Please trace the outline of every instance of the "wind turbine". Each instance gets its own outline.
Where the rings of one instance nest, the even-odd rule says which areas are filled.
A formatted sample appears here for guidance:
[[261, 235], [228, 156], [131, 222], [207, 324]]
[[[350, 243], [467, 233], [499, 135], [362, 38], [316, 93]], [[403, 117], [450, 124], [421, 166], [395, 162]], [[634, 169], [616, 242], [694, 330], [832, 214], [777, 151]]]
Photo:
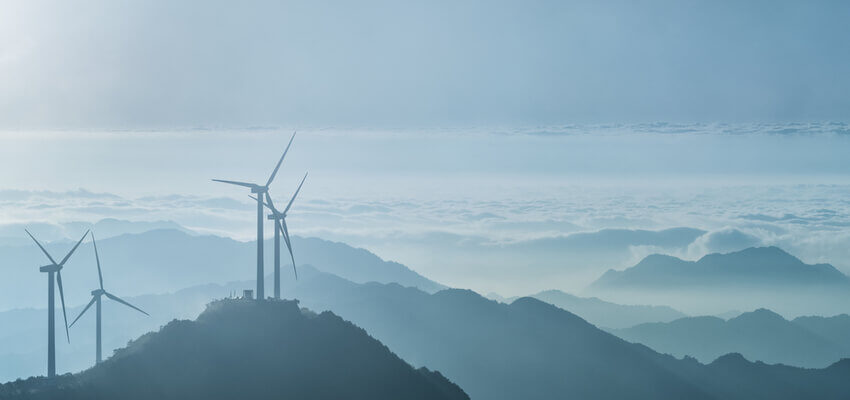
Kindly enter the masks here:
[[101, 319], [102, 311], [101, 304], [101, 299], [103, 295], [112, 300], [125, 305], [149, 316], [149, 314], [137, 307], [104, 290], [102, 274], [95, 238], [92, 232], [92, 237], [96, 258], [100, 288], [95, 290], [91, 291], [92, 299], [70, 325], [72, 327], [92, 305], [96, 303], [96, 363], [102, 362]]
[[275, 177], [284, 158], [288, 151], [295, 136], [294, 132], [283, 154], [265, 185], [261, 185], [252, 183], [215, 179], [213, 181], [251, 188], [251, 193], [257, 193], [257, 279], [257, 299], [262, 300], [265, 298], [264, 293], [263, 251], [263, 203], [262, 198], [265, 193], [267, 196], [269, 186]]
[[[268, 220], [274, 220], [275, 228], [274, 232], [275, 236], [274, 245], [275, 262], [274, 269], [274, 298], [280, 300], [280, 237], [282, 233], [291, 257], [294, 272], [297, 281], [297, 271], [295, 264], [291, 243], [285, 219], [287, 213], [291, 207], [306, 179], [307, 175], [306, 172], [296, 191], [287, 206], [283, 212], [278, 211], [274, 206], [271, 196], [266, 191], [266, 206], [271, 210], [272, 214], [268, 215]], [[250, 196], [256, 200], [257, 198]]]
[[38, 246], [51, 262], [51, 264], [40, 267], [40, 272], [44, 272], [48, 273], [48, 378], [54, 378], [56, 373], [55, 362], [55, 314], [54, 279], [58, 285], [62, 307], [66, 333], [66, 339], [70, 342], [66, 311], [65, 306], [61, 272], [64, 265], [78, 247], [89, 232], [88, 230], [76, 244], [58, 264], [41, 244], [27, 229], [26, 232]]

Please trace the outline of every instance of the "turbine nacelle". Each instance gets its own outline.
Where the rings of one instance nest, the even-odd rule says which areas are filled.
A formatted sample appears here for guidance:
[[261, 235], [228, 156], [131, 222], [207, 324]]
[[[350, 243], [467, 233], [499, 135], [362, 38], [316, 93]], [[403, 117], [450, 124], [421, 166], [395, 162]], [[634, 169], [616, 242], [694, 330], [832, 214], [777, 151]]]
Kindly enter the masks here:
[[40, 272], [46, 272], [44, 273], [53, 272], [58, 272], [63, 268], [61, 265], [54, 264], [50, 265], [41, 266], [39, 269]]
[[103, 295], [106, 293], [105, 290], [101, 289], [97, 289], [92, 291], [91, 290], [91, 295], [95, 297], [98, 297]]
[[263, 194], [268, 192], [268, 186], [262, 186], [256, 185], [251, 187], [251, 193]]

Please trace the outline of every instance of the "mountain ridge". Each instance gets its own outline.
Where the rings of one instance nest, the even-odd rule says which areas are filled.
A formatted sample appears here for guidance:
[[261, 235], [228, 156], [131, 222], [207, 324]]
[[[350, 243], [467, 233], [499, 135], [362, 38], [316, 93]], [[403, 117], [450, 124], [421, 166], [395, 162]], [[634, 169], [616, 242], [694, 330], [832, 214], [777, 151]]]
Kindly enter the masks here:
[[810, 368], [825, 368], [845, 357], [850, 357], [850, 336], [844, 335], [850, 332], [850, 316], [825, 318], [821, 317], [801, 317], [790, 321], [770, 310], [762, 308], [726, 320], [716, 317], [707, 316], [682, 318], [669, 322], [647, 323], [628, 328], [611, 330], [616, 335], [629, 341], [644, 344], [660, 352], [671, 354], [678, 357], [691, 356], [706, 364], [731, 353], [739, 353], [745, 358], [770, 364], [782, 364]]
[[[754, 382], [740, 384], [727, 377], [717, 378], [718, 372], [692, 358], [679, 359], [659, 353], [644, 345], [631, 343], [597, 328], [579, 316], [537, 299], [525, 297], [506, 304], [487, 299], [470, 290], [450, 289], [431, 294], [395, 285], [353, 285], [328, 276], [336, 282], [332, 287], [304, 292], [300, 286], [298, 296], [310, 309], [332, 309], [344, 318], [355, 321], [414, 365], [428, 365], [438, 369], [460, 385], [474, 398], [501, 399], [546, 399], [560, 397], [619, 399], [627, 392], [631, 398], [754, 398], [735, 395], [732, 387], [743, 385], [758, 398], [792, 399], [782, 393], [786, 386], [797, 386], [811, 398], [841, 398], [823, 389], [814, 382], [820, 381], [841, 393], [850, 392], [850, 384], [824, 370], [789, 369], [783, 382], [766, 377], [762, 382], [770, 382], [770, 389]], [[770, 376], [775, 366], [747, 362], [741, 369], [755, 368], [756, 372]]]
[[656, 254], [645, 257], [631, 267], [621, 270], [608, 270], [583, 290], [582, 295], [602, 297], [609, 301], [625, 303], [664, 304], [691, 315], [713, 315], [725, 313], [732, 310], [768, 308], [781, 314], [790, 316], [813, 315], [833, 315], [847, 312], [846, 304], [850, 301], [850, 278], [830, 264], [808, 264], [779, 248], [773, 247], [752, 247], [729, 253], [713, 253], [705, 256], [696, 261], [687, 261], [673, 256]]
[[634, 266], [620, 271], [608, 270], [597, 280], [591, 284], [591, 288], [625, 287], [663, 288], [667, 285], [687, 286], [717, 284], [731, 285], [752, 284], [774, 284], [797, 285], [837, 284], [850, 286], [850, 279], [830, 264], [806, 264], [797, 258], [777, 247], [752, 247], [739, 251], [725, 254], [717, 253], [708, 254], [696, 261], [688, 261], [668, 255], [653, 254], [644, 258]]
[[360, 399], [469, 399], [463, 390], [440, 374], [424, 368], [414, 369], [362, 329], [327, 311], [316, 314], [299, 309], [296, 301], [277, 301], [261, 302], [239, 299], [225, 299], [212, 302], [194, 321], [174, 320], [157, 331], [143, 335], [102, 363], [76, 375], [64, 375], [54, 384], [44, 386], [42, 377], [0, 385], [0, 397], [33, 399], [48, 398], [82, 399], [86, 398], [167, 399], [220, 399], [279, 396], [309, 399], [347, 398]]
[[[555, 289], [542, 291], [529, 296], [554, 305], [578, 315], [597, 326], [605, 328], [625, 328], [647, 322], [668, 322], [688, 315], [667, 306], [643, 305], [627, 305], [610, 302], [594, 297], [581, 297]], [[502, 299], [507, 302], [512, 299]]]
[[837, 284], [850, 286], [850, 278], [830, 264], [806, 264], [778, 247], [752, 247], [739, 251], [725, 254], [717, 253], [708, 254], [696, 261], [687, 261], [673, 256], [657, 254], [649, 255], [632, 267], [620, 271], [608, 270], [597, 280], [590, 285], [597, 288], [614, 287], [626, 287], [662, 288], [666, 285], [684, 286], [718, 284], [730, 285], [751, 284], [774, 284], [797, 285]]
[[[748, 399], [752, 398], [797, 399], [784, 392], [804, 395], [808, 398], [843, 398], [833, 393], [850, 393], [850, 383], [834, 369], [809, 370], [747, 362], [733, 367], [741, 369], [735, 373], [744, 377], [758, 377], [761, 381], [738, 382], [721, 368], [714, 369], [691, 358], [678, 359], [662, 354], [643, 344], [633, 344], [597, 328], [579, 316], [536, 299], [523, 298], [504, 304], [487, 299], [470, 290], [450, 289], [430, 294], [415, 288], [374, 282], [358, 284], [306, 266], [298, 282], [285, 281], [284, 296], [298, 298], [302, 307], [319, 312], [327, 310], [365, 330], [409, 364], [436, 369], [474, 398], [501, 400], [521, 398], [532, 400], [562, 397], [620, 399], [627, 392], [631, 398], [711, 398]], [[178, 298], [135, 299], [144, 307], [152, 301], [161, 309], [200, 301], [204, 298], [228, 296], [233, 290], [253, 285], [249, 280], [224, 287], [217, 285], [188, 289]], [[93, 358], [87, 346], [85, 354], [88, 366]], [[737, 394], [739, 388], [747, 389], [748, 397]], [[130, 319], [118, 319], [116, 323], [124, 324]], [[782, 380], [776, 380], [774, 374], [782, 374]], [[85, 327], [93, 322], [81, 321]]]
[[[191, 235], [174, 229], [157, 229], [135, 234], [125, 234], [98, 241], [101, 261], [114, 267], [104, 277], [114, 291], [130, 296], [172, 292], [188, 287], [210, 283], [224, 284], [228, 282], [252, 279], [255, 275], [256, 246], [255, 242], [240, 242], [229, 238], [212, 235]], [[394, 282], [432, 292], [446, 288], [401, 264], [384, 260], [367, 250], [321, 239], [292, 236], [297, 265], [310, 264], [359, 283], [373, 281], [385, 283]], [[43, 306], [43, 295], [28, 289], [42, 286], [41, 277], [37, 273], [37, 267], [44, 264], [44, 257], [33, 243], [18, 246], [0, 246], [0, 265], [30, 266], [32, 272], [23, 274], [16, 281], [0, 280], [0, 290], [10, 299], [9, 308]], [[85, 242], [67, 264], [63, 276], [67, 296], [65, 300], [70, 305], [85, 303], [88, 299], [78, 293], [88, 293], [97, 279], [94, 256], [90, 242]], [[284, 246], [281, 261], [282, 279], [288, 280], [295, 278]], [[46, 243], [46, 248], [55, 254], [67, 252], [69, 245], [62, 243]], [[272, 273], [273, 252], [266, 251], [264, 262], [266, 274]], [[271, 293], [272, 281], [267, 281], [267, 292]], [[272, 248], [272, 240], [267, 240], [265, 245]], [[111, 276], [122, 276], [112, 280]]]

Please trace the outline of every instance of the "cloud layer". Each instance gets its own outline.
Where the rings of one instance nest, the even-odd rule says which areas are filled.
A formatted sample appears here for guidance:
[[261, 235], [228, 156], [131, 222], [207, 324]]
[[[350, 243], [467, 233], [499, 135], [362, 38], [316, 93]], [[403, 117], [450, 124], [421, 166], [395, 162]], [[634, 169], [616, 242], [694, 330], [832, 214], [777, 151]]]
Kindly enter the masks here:
[[[755, 245], [777, 245], [809, 263], [829, 263], [850, 271], [850, 205], [846, 200], [850, 191], [850, 136], [844, 123], [813, 122], [805, 124], [638, 124], [389, 131], [322, 129], [300, 131], [271, 190], [277, 204], [286, 203], [305, 170], [311, 173], [291, 212], [289, 225], [295, 235], [327, 238], [365, 247], [388, 259], [398, 261], [441, 283], [511, 296], [551, 289], [579, 290], [609, 268], [622, 269], [657, 251], [693, 260], [711, 252], [727, 252]], [[0, 133], [0, 226], [0, 240], [26, 241], [21, 226], [31, 226], [46, 238], [72, 240], [89, 224], [108, 218], [121, 221], [111, 224], [113, 233], [176, 224], [194, 232], [253, 240], [256, 210], [244, 189], [209, 181], [214, 178], [254, 181], [266, 180], [292, 132], [280, 129], [243, 130], [81, 131]], [[670, 228], [679, 228], [675, 242], [664, 238]]]
[[[306, 199], [294, 206], [289, 224], [295, 235], [328, 238], [367, 248], [385, 258], [400, 261], [428, 277], [452, 285], [515, 295], [553, 287], [577, 291], [609, 268], [623, 269], [651, 253], [666, 253], [693, 260], [711, 252], [729, 252], [752, 246], [776, 245], [810, 263], [831, 263], [849, 273], [850, 205], [845, 200], [850, 193], [850, 185], [764, 185], [666, 190], [663, 196], [646, 189], [601, 188], [552, 192], [550, 198], [477, 200], [469, 199], [422, 200], [414, 198], [386, 200], [372, 198]], [[101, 236], [159, 228], [187, 227], [190, 231], [253, 240], [255, 210], [249, 199], [187, 195], [166, 195], [131, 198], [80, 190], [65, 193], [14, 191], [1, 191], [4, 223], [0, 225], [0, 239], [6, 243], [26, 243], [25, 225], [47, 240], [71, 240], [91, 223], [109, 217], [95, 226]]]

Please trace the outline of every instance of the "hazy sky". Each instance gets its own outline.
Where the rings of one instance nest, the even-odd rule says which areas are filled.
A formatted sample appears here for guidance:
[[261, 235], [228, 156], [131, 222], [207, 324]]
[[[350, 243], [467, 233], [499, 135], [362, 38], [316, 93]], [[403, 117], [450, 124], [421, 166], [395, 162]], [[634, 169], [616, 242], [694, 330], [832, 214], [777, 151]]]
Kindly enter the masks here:
[[[850, 213], [846, 199], [850, 189], [850, 74], [845, 73], [850, 57], [850, 1], [381, 1], [261, 1], [238, 4], [222, 1], [0, 1], [0, 233], [19, 239], [21, 225], [119, 218], [135, 221], [173, 220], [192, 229], [248, 240], [252, 235], [252, 207], [243, 191], [210, 182], [210, 178], [264, 181], [293, 129], [301, 132], [271, 192], [284, 200], [307, 170], [311, 173], [293, 216], [293, 234], [321, 236], [363, 246], [447, 284], [512, 295], [556, 287], [577, 290], [607, 268], [622, 268], [654, 251], [694, 258], [711, 251], [731, 251], [745, 245], [777, 244], [810, 262], [830, 262], [850, 272]], [[612, 228], [658, 230], [681, 225], [707, 231], [690, 245], [677, 250], [625, 245], [614, 258], [586, 259], [564, 257], [489, 265], [475, 257], [494, 248]], [[553, 263], [566, 260], [556, 275]]]
[[[608, 268], [626, 268], [650, 253], [659, 252], [694, 259], [711, 252], [726, 252], [757, 245], [777, 245], [808, 262], [827, 262], [850, 273], [850, 162], [850, 126], [842, 124], [706, 124], [582, 125], [494, 129], [384, 130], [301, 130], [271, 190], [278, 204], [287, 200], [305, 171], [311, 174], [291, 213], [290, 228], [294, 235], [316, 236], [362, 246], [446, 284], [514, 296], [552, 288], [579, 291]], [[244, 190], [209, 181], [214, 178], [264, 182], [292, 132], [281, 129], [264, 130], [212, 130], [12, 132], [0, 133], [0, 240], [28, 244], [21, 230], [28, 225], [47, 240], [69, 238], [80, 233], [56, 224], [114, 218], [136, 221], [171, 220], [196, 231], [250, 240], [255, 236], [255, 209]], [[591, 239], [601, 247], [588, 254], [560, 239], [610, 228], [659, 230], [674, 227], [692, 227], [707, 233], [675, 249], [637, 243], [614, 244], [602, 233]], [[488, 254], [503, 248], [514, 258], [489, 259]], [[552, 240], [543, 254], [536, 240]]]
[[63, 2], [37, 1], [2, 1], [0, 16], [0, 127], [8, 129], [55, 128], [95, 128], [289, 125], [308, 126], [457, 126], [507, 124], [674, 121], [695, 122], [847, 120], [850, 107], [850, 80], [845, 67], [850, 59], [850, 3], [842, 1], [404, 1], [256, 1], [234, 5], [225, 1], [97, 1]]

